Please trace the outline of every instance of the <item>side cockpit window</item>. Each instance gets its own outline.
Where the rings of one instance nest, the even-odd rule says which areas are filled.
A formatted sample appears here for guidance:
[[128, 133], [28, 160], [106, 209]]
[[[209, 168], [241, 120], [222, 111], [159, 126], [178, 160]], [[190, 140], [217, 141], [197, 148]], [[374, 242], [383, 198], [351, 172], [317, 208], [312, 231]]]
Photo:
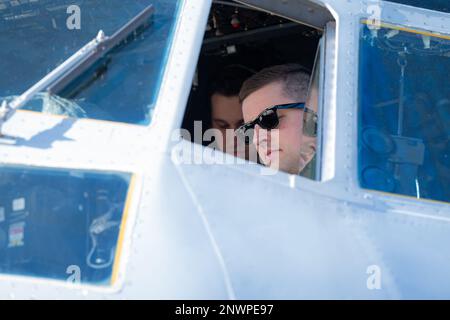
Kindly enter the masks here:
[[[290, 12], [277, 12], [280, 8], [267, 2], [248, 1], [249, 7], [233, 1], [213, 1], [189, 101], [183, 123], [183, 128], [186, 132], [185, 139], [236, 157], [236, 164], [247, 164], [243, 160], [281, 171], [315, 180], [320, 180], [320, 165], [322, 94], [325, 64], [324, 41], [327, 23], [334, 19], [326, 9], [307, 1], [289, 4]], [[316, 17], [304, 16], [305, 9], [313, 7]]]
[[320, 115], [322, 111], [322, 92], [324, 60], [324, 39], [320, 40], [315, 60], [314, 68], [312, 73], [303, 115], [302, 136], [302, 142], [300, 151], [301, 155], [305, 160], [306, 165], [301, 172], [300, 175], [315, 180], [320, 180], [320, 167], [318, 164], [318, 159], [320, 159], [321, 150], [320, 145], [319, 125]]
[[419, 30], [409, 29], [402, 26], [383, 24], [376, 26], [365, 20], [361, 22], [360, 45], [359, 114], [359, 127], [358, 152], [360, 185], [364, 188], [413, 197], [419, 199], [428, 199], [449, 202], [450, 196], [450, 90], [448, 83], [448, 74], [450, 70], [450, 36]]

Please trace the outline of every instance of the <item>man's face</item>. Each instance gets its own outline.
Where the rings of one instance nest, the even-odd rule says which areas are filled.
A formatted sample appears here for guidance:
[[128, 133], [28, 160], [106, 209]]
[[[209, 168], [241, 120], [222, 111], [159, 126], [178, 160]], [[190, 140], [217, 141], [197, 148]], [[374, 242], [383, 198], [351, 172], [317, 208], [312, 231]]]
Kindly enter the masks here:
[[211, 98], [212, 112], [212, 128], [220, 130], [223, 138], [217, 140], [218, 147], [221, 151], [226, 152], [232, 155], [242, 157], [240, 158], [245, 158], [245, 148], [238, 148], [238, 146], [242, 146], [242, 143], [237, 144], [237, 138], [233, 135], [233, 139], [227, 139], [227, 135], [226, 130], [230, 131], [228, 135], [244, 123], [240, 101], [238, 96], [233, 96], [229, 97], [219, 94], [213, 94]]
[[[279, 117], [279, 126], [275, 129], [267, 131], [255, 124], [255, 130], [253, 138], [253, 143], [256, 148], [260, 158], [264, 165], [276, 170], [281, 170], [293, 174], [298, 174], [300, 170], [306, 165], [305, 160], [301, 156], [300, 150], [302, 142], [303, 111], [298, 109], [287, 109], [285, 110], [276, 110]], [[276, 105], [301, 102], [286, 96], [281, 83], [276, 82], [268, 85], [254, 92], [246, 98], [243, 102], [242, 108], [245, 122], [253, 121], [259, 114], [267, 108]]]

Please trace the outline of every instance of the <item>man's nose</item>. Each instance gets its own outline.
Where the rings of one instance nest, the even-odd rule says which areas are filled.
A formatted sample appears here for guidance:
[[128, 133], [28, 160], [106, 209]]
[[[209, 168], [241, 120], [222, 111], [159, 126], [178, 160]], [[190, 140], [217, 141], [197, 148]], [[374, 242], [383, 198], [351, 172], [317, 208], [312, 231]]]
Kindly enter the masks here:
[[253, 140], [253, 144], [256, 146], [258, 146], [263, 143], [266, 142], [267, 144], [268, 136], [268, 132], [267, 130], [262, 128], [258, 125], [256, 124], [254, 128]]

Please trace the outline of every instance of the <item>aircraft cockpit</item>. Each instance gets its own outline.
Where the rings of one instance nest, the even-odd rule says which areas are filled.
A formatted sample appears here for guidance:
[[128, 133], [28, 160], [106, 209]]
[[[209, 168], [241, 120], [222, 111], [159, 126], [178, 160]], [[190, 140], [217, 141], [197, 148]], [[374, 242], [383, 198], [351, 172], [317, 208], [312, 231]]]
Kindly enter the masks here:
[[[295, 15], [284, 16], [282, 11], [275, 15], [271, 10], [251, 6], [251, 1], [243, 4], [233, 1], [213, 1], [208, 18], [206, 29], [184, 118], [182, 128], [188, 131], [188, 139], [212, 148], [222, 150], [226, 148], [231, 149], [229, 153], [243, 159], [250, 159], [253, 151], [239, 145], [243, 141], [235, 140], [235, 145], [220, 146], [228, 143], [214, 136], [209, 137], [208, 130], [215, 127], [224, 130], [220, 133], [225, 136], [225, 130], [231, 126], [214, 125], [215, 118], [212, 114], [213, 106], [212, 97], [217, 86], [236, 87], [233, 95], [231, 87], [226, 89], [228, 96], [237, 96], [244, 81], [263, 69], [277, 65], [294, 64], [303, 72], [309, 75], [310, 79], [307, 84], [311, 92], [317, 92], [321, 81], [323, 81], [324, 49], [325, 34], [333, 31], [326, 31], [328, 24], [333, 30], [334, 19], [327, 9], [313, 6], [317, 11], [309, 16], [304, 14], [303, 10], [298, 9]], [[313, 179], [319, 179], [317, 164], [314, 158], [300, 175]], [[318, 119], [305, 119], [305, 127], [314, 132], [318, 130]], [[318, 113], [318, 95], [308, 97], [317, 101], [309, 101], [316, 117]], [[250, 161], [261, 163], [257, 155]], [[200, 131], [201, 139], [196, 136]]]

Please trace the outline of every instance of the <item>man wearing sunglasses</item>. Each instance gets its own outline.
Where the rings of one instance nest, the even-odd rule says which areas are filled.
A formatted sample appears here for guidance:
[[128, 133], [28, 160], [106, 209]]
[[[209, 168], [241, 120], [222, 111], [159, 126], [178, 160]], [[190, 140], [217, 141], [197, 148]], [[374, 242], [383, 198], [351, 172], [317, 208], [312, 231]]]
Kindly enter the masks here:
[[309, 144], [309, 152], [304, 152], [303, 122], [305, 102], [307, 98], [310, 76], [299, 64], [287, 64], [264, 69], [244, 82], [239, 95], [243, 110], [243, 114], [245, 123], [236, 132], [248, 143], [253, 143], [263, 164], [273, 169], [287, 172], [291, 174], [300, 174], [315, 155], [315, 145]]

